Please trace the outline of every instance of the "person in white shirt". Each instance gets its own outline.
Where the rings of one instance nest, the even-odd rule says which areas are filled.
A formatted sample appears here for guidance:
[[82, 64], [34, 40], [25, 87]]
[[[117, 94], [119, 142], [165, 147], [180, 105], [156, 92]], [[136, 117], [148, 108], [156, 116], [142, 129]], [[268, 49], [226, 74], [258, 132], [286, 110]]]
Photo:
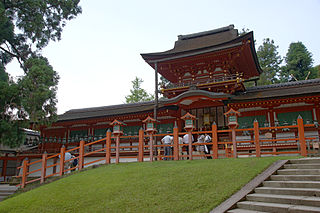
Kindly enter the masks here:
[[[169, 135], [167, 135], [161, 139], [161, 142], [165, 145], [171, 145], [173, 140], [173, 137]], [[165, 146], [164, 149], [164, 155], [166, 156], [170, 156], [171, 154], [171, 146]], [[164, 160], [169, 160], [169, 158], [165, 157]]]
[[[207, 143], [211, 143], [212, 142], [212, 138], [209, 136], [211, 135], [205, 134], [205, 137], [204, 142]], [[210, 150], [212, 149], [212, 145], [206, 145], [207, 150], [206, 148], [205, 150], [205, 154], [210, 154]], [[207, 156], [207, 159], [212, 159], [212, 156]]]
[[[183, 142], [184, 144], [188, 144], [189, 142], [189, 137], [188, 133], [184, 135], [183, 138]], [[185, 146], [186, 148], [187, 154], [189, 154], [189, 146]], [[192, 135], [191, 134], [191, 138], [192, 144], [194, 141], [194, 139]], [[192, 153], [192, 150], [191, 151]]]

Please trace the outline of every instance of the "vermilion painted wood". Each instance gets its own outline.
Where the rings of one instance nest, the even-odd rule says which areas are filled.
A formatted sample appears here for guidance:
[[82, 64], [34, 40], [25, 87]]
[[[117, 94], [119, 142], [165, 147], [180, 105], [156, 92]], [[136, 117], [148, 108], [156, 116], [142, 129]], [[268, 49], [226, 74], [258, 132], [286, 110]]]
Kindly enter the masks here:
[[256, 120], [254, 123], [254, 138], [256, 153], [256, 157], [261, 157], [260, 143], [259, 138], [259, 124]]
[[143, 154], [144, 156], [144, 131], [145, 130], [141, 129], [139, 131], [139, 138], [138, 153], [138, 160], [139, 162], [143, 162], [144, 158]]
[[22, 177], [21, 184], [21, 188], [24, 188], [26, 183], [27, 173], [28, 167], [27, 165], [29, 161], [27, 157], [23, 162], [22, 170], [23, 168]]
[[119, 159], [120, 147], [119, 148], [120, 144], [120, 135], [117, 135], [116, 138], [116, 164], [120, 163], [119, 162]]
[[110, 164], [111, 162], [111, 158], [110, 160], [111, 155], [110, 151], [111, 141], [111, 133], [112, 135], [111, 131], [107, 131], [106, 136], [106, 149], [105, 162], [106, 164]]
[[82, 170], [84, 161], [84, 147], [85, 141], [80, 141], [79, 154], [79, 161], [78, 159], [79, 163], [78, 161], [79, 171], [80, 171]]
[[153, 162], [153, 134], [150, 134], [149, 137], [150, 138], [149, 143], [149, 147], [150, 155], [149, 153], [150, 162]]
[[192, 151], [193, 153], [192, 144], [192, 135], [191, 131], [188, 131], [188, 142], [189, 156], [189, 160], [192, 160]]
[[212, 125], [212, 143], [213, 143], [212, 147], [213, 157], [214, 159], [218, 159], [218, 141], [217, 130], [217, 126], [214, 122]]
[[235, 127], [232, 127], [232, 139], [233, 153], [233, 158], [237, 158], [237, 151], [236, 140], [236, 136]]
[[303, 120], [302, 118], [298, 118], [297, 120], [298, 128], [299, 135], [299, 139], [301, 150], [301, 155], [306, 157], [307, 156], [306, 141], [305, 143], [304, 128]]
[[59, 174], [61, 177], [64, 173], [64, 166], [65, 152], [65, 148], [63, 145], [60, 150], [60, 170]]
[[175, 126], [173, 129], [173, 144], [174, 142], [173, 146], [174, 160], [179, 160], [179, 137], [178, 132], [179, 134], [178, 127]]

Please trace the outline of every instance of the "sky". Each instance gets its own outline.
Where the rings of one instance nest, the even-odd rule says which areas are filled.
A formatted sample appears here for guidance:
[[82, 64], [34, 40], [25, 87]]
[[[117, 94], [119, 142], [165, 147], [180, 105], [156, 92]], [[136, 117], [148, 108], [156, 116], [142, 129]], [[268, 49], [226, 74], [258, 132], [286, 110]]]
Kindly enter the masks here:
[[[141, 58], [140, 53], [162, 52], [173, 48], [178, 35], [182, 35], [215, 29], [233, 24], [236, 29], [248, 28], [253, 31], [256, 42], [256, 50], [262, 43], [264, 38], [269, 38], [274, 40], [280, 55], [285, 56], [291, 42], [301, 41], [313, 55], [314, 65], [320, 65], [320, 0], [239, 0], [163, 0], [159, 1], [151, 0], [90, 0], [80, 2], [83, 12], [75, 19], [68, 21], [63, 31], [61, 40], [57, 42], [51, 42], [42, 50], [42, 54], [49, 59], [50, 63], [59, 74], [60, 78], [57, 95], [58, 99], [58, 115], [70, 109], [105, 106], [125, 103], [125, 96], [130, 94], [131, 82], [136, 76], [144, 80], [142, 87], [150, 93], [154, 93], [154, 70]], [[22, 71], [15, 62], [8, 65], [7, 70], [12, 76], [22, 75]]]

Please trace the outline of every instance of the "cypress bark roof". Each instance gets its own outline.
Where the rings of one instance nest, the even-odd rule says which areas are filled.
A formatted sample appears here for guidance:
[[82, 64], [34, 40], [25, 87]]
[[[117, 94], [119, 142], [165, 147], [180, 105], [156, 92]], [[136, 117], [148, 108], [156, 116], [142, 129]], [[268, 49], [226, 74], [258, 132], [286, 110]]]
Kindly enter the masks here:
[[[181, 97], [184, 97], [190, 93], [191, 96], [196, 94], [201, 95], [205, 94], [211, 96], [217, 95], [220, 97], [228, 97], [230, 103], [236, 102], [247, 101], [253, 101], [261, 99], [274, 99], [279, 98], [318, 95], [320, 94], [320, 79], [313, 79], [311, 80], [307, 80], [292, 82], [270, 85], [260, 86], [248, 88], [247, 91], [236, 94], [231, 96], [224, 94], [220, 93], [216, 93], [205, 91], [187, 91], [185, 95], [181, 94]], [[111, 105], [107, 106], [97, 107], [78, 109], [73, 109], [68, 111], [63, 114], [58, 116], [58, 121], [62, 121], [83, 119], [100, 117], [107, 116], [112, 116], [126, 114], [130, 114], [148, 111], [152, 111], [154, 106], [154, 101], [147, 101], [149, 102], [144, 102], [128, 104]], [[159, 108], [163, 107], [163, 104], [168, 104], [180, 97], [176, 97], [159, 103]], [[169, 108], [172, 106], [168, 106], [164, 108]]]

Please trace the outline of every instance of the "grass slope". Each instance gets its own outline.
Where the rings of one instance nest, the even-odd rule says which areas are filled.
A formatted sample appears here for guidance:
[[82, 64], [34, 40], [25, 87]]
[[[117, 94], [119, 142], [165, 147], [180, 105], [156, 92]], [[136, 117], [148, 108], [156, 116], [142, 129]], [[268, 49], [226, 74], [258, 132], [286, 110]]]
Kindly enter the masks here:
[[208, 212], [231, 195], [238, 190], [249, 181], [278, 159], [285, 159], [278, 157], [267, 157], [263, 158], [252, 158], [182, 161], [170, 161], [135, 163], [125, 163], [101, 166], [101, 167], [72, 175], [49, 184], [43, 185], [35, 189], [0, 202], [0, 212], [113, 212]]

